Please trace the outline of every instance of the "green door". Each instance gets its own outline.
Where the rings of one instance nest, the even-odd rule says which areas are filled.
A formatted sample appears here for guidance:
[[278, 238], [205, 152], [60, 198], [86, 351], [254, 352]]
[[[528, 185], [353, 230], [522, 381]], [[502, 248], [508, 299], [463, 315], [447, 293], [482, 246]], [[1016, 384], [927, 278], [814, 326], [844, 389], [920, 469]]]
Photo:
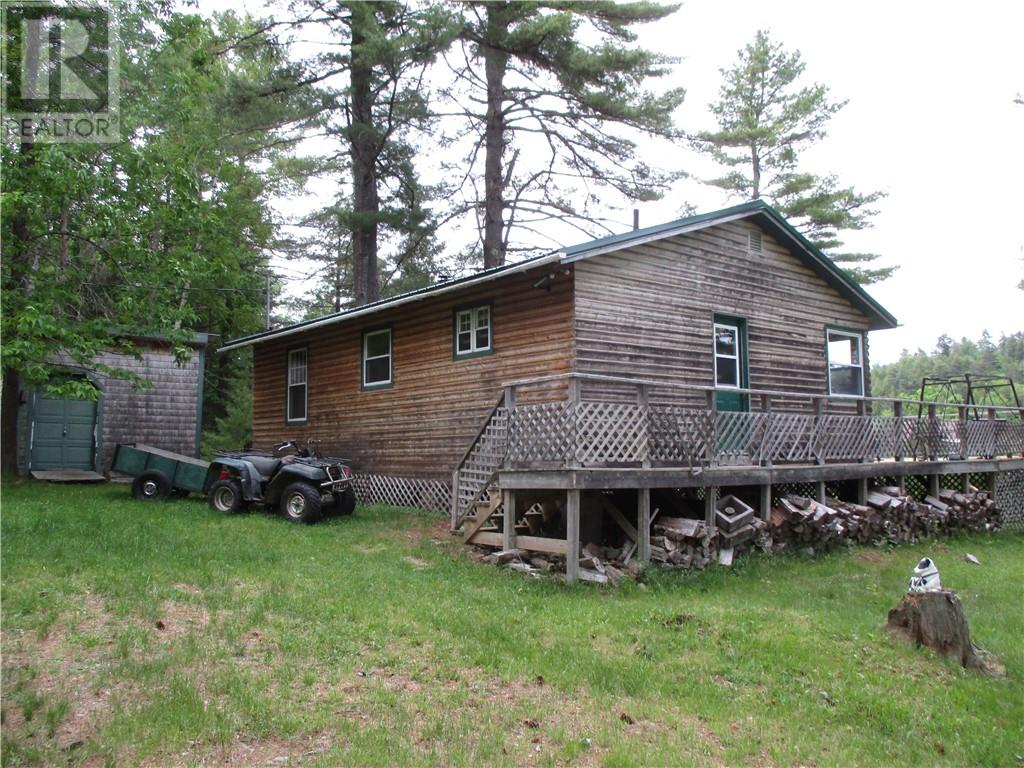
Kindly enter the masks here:
[[31, 469], [73, 469], [94, 470], [95, 445], [94, 440], [97, 410], [97, 401], [53, 398], [41, 392], [36, 392], [33, 410], [31, 457]]
[[744, 319], [736, 317], [716, 314], [714, 318], [713, 333], [714, 379], [718, 411], [749, 411], [749, 396], [736, 390], [748, 388], [748, 364], [746, 323]]

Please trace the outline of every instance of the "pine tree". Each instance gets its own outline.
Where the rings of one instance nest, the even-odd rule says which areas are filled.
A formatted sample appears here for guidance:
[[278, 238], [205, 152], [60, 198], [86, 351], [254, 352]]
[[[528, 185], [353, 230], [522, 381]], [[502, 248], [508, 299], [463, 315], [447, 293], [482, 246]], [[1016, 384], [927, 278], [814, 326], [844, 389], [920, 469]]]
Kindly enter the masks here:
[[[557, 0], [522, 2], [466, 2], [460, 64], [453, 66], [458, 82], [447, 92], [457, 107], [456, 113], [469, 123], [472, 140], [462, 170], [462, 188], [469, 190], [468, 207], [478, 211], [485, 268], [504, 264], [513, 227], [529, 230], [539, 221], [556, 219], [572, 223], [596, 221], [591, 204], [598, 202], [595, 187], [609, 187], [632, 199], [652, 199], [665, 190], [671, 175], [657, 173], [638, 160], [633, 135], [674, 136], [671, 114], [683, 99], [683, 90], [675, 87], [660, 95], [645, 90], [650, 80], [667, 74], [670, 59], [635, 47], [634, 25], [663, 19], [678, 8], [653, 2], [565, 2]], [[476, 184], [481, 156], [483, 164], [483, 200]]]
[[[434, 234], [429, 209], [430, 189], [419, 185], [413, 161], [413, 133], [426, 127], [428, 116], [424, 84], [424, 69], [454, 37], [457, 31], [450, 13], [441, 6], [352, 0], [308, 1], [320, 24], [326, 24], [333, 37], [340, 42], [339, 50], [309, 63], [310, 70], [347, 71], [348, 86], [330, 92], [333, 119], [329, 132], [340, 140], [343, 148], [338, 159], [348, 161], [332, 170], [351, 174], [351, 195], [341, 195], [323, 216], [331, 242], [348, 241], [352, 252], [346, 266], [335, 251], [326, 261], [332, 265], [335, 305], [339, 306], [342, 280], [357, 306], [380, 299], [383, 285], [379, 250], [382, 237], [388, 238], [392, 247], [383, 269], [389, 277], [421, 253]], [[335, 232], [336, 225], [347, 231]]]
[[718, 123], [717, 130], [699, 133], [691, 139], [693, 146], [732, 171], [707, 182], [743, 199], [765, 199], [791, 220], [815, 245], [825, 251], [856, 280], [867, 285], [889, 277], [896, 268], [869, 266], [880, 257], [876, 254], [834, 252], [843, 245], [839, 233], [866, 228], [877, 211], [872, 207], [885, 195], [880, 192], [863, 193], [842, 185], [834, 175], [821, 176], [800, 170], [800, 152], [826, 137], [829, 120], [845, 106], [846, 101], [833, 101], [825, 84], [800, 85], [806, 66], [799, 51], [788, 52], [761, 29], [752, 43], [738, 52], [739, 58], [733, 68], [721, 70], [724, 81], [719, 90], [719, 100], [709, 106]]

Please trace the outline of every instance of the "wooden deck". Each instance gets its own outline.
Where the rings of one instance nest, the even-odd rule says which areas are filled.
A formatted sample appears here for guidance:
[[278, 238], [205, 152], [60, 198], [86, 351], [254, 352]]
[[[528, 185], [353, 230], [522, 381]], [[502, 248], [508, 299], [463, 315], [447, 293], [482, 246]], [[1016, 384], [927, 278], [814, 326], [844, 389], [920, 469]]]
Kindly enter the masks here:
[[[929, 492], [937, 496], [944, 476], [960, 476], [960, 486], [983, 475], [993, 489], [998, 473], [1024, 471], [1024, 408], [975, 408], [957, 404], [858, 398], [810, 397], [792, 392], [741, 390], [752, 406], [748, 411], [718, 411], [714, 390], [582, 373], [509, 383], [454, 472], [451, 513], [452, 531], [464, 526], [466, 542], [560, 554], [578, 552], [581, 492], [636, 490], [636, 527], [628, 521], [615, 520], [637, 540], [641, 560], [649, 554], [650, 492], [654, 489], [704, 489], [705, 519], [711, 525], [719, 488], [759, 486], [760, 514], [767, 518], [774, 486], [804, 484], [823, 502], [828, 482], [855, 481], [857, 502], [862, 504], [873, 479], [904, 485], [906, 478], [921, 478]], [[523, 516], [528, 513], [516, 500], [541, 491], [564, 493], [566, 539], [538, 538]], [[699, 390], [706, 408], [680, 407], [677, 389]], [[563, 392], [565, 398], [539, 402], [535, 395], [519, 406], [521, 394], [537, 388]], [[574, 579], [574, 557], [569, 556], [566, 577]], [[500, 513], [501, 522], [489, 529], [483, 526]], [[555, 380], [569, 382], [562, 390], [550, 389]], [[594, 385], [599, 397], [587, 397], [587, 386]]]

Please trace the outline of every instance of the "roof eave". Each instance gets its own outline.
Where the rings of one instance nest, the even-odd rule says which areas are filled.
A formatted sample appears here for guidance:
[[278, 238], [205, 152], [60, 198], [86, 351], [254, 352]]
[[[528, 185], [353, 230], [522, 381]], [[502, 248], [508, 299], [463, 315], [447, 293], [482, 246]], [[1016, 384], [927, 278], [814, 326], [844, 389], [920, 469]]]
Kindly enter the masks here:
[[296, 334], [403, 306], [418, 301], [446, 294], [494, 280], [506, 275], [516, 274], [559, 261], [561, 256], [555, 252], [510, 265], [498, 271], [471, 276], [447, 283], [442, 283], [374, 304], [271, 330], [230, 341], [218, 349], [219, 352], [226, 352]]

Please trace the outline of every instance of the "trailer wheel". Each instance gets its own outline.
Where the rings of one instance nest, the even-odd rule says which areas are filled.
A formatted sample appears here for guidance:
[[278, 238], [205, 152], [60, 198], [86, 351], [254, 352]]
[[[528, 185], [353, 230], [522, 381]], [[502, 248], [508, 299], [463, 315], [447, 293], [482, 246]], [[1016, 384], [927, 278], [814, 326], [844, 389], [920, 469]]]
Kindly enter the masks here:
[[226, 514], [233, 514], [243, 509], [244, 503], [241, 485], [238, 480], [231, 478], [222, 478], [215, 481], [210, 487], [208, 494], [208, 504], [212, 510]]
[[158, 470], [146, 470], [133, 480], [132, 487], [132, 494], [135, 499], [147, 501], [167, 497], [171, 490], [171, 484], [169, 478], [162, 472]]
[[304, 482], [294, 482], [285, 488], [280, 501], [281, 512], [287, 519], [293, 522], [310, 524], [318, 521], [321, 516], [321, 499], [319, 490]]

